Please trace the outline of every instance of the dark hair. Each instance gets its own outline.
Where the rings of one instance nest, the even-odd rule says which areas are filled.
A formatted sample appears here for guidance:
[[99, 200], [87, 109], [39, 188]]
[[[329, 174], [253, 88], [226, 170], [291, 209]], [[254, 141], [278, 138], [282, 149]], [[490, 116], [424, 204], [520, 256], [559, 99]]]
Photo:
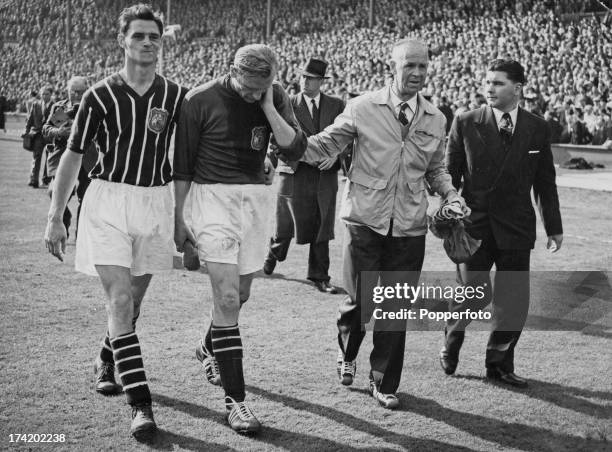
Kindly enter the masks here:
[[150, 5], [140, 3], [126, 8], [121, 13], [118, 20], [119, 30], [121, 34], [126, 34], [129, 28], [130, 23], [135, 20], [139, 20], [154, 21], [158, 27], [161, 36], [163, 34], [164, 26], [161, 16], [154, 11]]
[[511, 59], [496, 59], [489, 64], [488, 71], [492, 71], [505, 72], [508, 78], [515, 83], [519, 83], [524, 84], [526, 83], [525, 71], [522, 65], [518, 61]]

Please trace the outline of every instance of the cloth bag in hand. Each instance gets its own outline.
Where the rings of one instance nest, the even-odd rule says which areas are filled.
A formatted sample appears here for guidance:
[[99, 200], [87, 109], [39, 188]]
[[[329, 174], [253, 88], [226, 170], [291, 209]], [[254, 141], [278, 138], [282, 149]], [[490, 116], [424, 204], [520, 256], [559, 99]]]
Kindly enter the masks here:
[[36, 137], [37, 134], [32, 132], [27, 132], [29, 133], [25, 133], [21, 136], [22, 140], [22, 146], [24, 150], [29, 151], [33, 151], [34, 149], [34, 141]]
[[465, 228], [465, 223], [470, 221], [465, 218], [457, 218], [461, 209], [457, 210], [454, 206], [447, 204], [442, 206], [432, 215], [428, 216], [429, 230], [437, 237], [443, 239], [443, 246], [448, 256], [453, 262], [457, 264], [466, 262], [480, 247], [481, 241], [470, 236]]

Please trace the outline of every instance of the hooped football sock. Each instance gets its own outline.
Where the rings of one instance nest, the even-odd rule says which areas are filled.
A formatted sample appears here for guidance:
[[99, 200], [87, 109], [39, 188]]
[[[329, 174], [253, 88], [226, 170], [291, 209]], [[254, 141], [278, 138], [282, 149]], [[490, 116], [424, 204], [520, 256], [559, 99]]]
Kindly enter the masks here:
[[113, 351], [115, 362], [124, 391], [127, 397], [127, 401], [131, 405], [144, 404], [151, 403], [151, 397], [145, 373], [144, 368], [139, 341], [135, 332], [132, 332], [110, 340]]
[[204, 346], [207, 352], [212, 356], [214, 356], [214, 352], [212, 342], [212, 330], [213, 326], [211, 321], [204, 340]]
[[238, 402], [244, 401], [245, 397], [245, 387], [242, 362], [243, 354], [242, 344], [238, 325], [227, 327], [219, 327], [212, 325], [211, 328], [212, 344], [215, 356], [217, 360], [222, 384], [226, 395]]
[[[102, 341], [101, 346], [102, 347], [99, 356], [102, 362], [114, 363], [113, 351], [110, 342], [109, 333], [107, 329], [105, 336]], [[136, 315], [132, 321], [132, 325], [134, 332], [135, 330], [136, 323], [139, 316], [140, 315]]]
[[110, 342], [109, 334], [107, 329], [106, 334], [101, 343], [101, 348], [99, 356], [102, 362], [112, 363], [114, 362], [113, 351]]

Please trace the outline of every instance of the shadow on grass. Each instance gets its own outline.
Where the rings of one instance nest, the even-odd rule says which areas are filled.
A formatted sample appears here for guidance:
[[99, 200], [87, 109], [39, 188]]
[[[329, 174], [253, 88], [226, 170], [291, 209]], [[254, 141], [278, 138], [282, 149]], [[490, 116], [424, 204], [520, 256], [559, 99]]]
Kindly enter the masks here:
[[[306, 279], [288, 278], [282, 273], [278, 273], [276, 272], [271, 275], [265, 275], [261, 269], [255, 273], [254, 278], [259, 279], [281, 279], [286, 281], [293, 282], [301, 284], [312, 287], [313, 290], [316, 290], [312, 282]], [[183, 266], [182, 262], [182, 258], [179, 256], [174, 256], [173, 265], [174, 269], [183, 271], [188, 272]], [[208, 273], [206, 266], [202, 265], [199, 270], [194, 272], [205, 274], [209, 274]], [[338, 294], [347, 294], [343, 288], [338, 286], [334, 286], [338, 289]]]
[[[521, 389], [499, 383], [490, 383], [510, 391], [535, 399], [541, 400], [558, 406], [567, 409], [588, 415], [598, 417], [604, 419], [612, 419], [612, 411], [609, 406], [601, 405], [585, 399], [601, 399], [607, 401], [612, 401], [612, 392], [596, 391], [537, 380], [531, 379], [527, 379], [529, 386], [527, 389]], [[458, 379], [487, 381], [481, 377], [470, 375], [463, 375], [457, 374], [453, 377]]]
[[[434, 440], [420, 438], [399, 434], [390, 430], [385, 429], [376, 424], [376, 419], [372, 422], [330, 407], [313, 403], [285, 395], [275, 393], [253, 386], [247, 385], [246, 389], [250, 392], [259, 396], [264, 397], [271, 401], [285, 405], [295, 410], [306, 411], [318, 416], [324, 417], [338, 423], [346, 426], [354, 430], [360, 431], [380, 438], [389, 443], [397, 444], [410, 450], [463, 451], [474, 451], [469, 448]], [[349, 388], [357, 392], [363, 392], [370, 396], [367, 390]], [[376, 407], [375, 402], [371, 400], [366, 403], [372, 403], [372, 408]], [[386, 450], [381, 448], [377, 448], [377, 450]]]
[[[281, 273], [274, 273], [270, 275], [265, 275], [262, 270], [255, 273], [254, 278], [259, 279], [281, 279], [286, 281], [299, 283], [304, 285], [309, 286], [315, 291], [317, 290], [314, 285], [310, 280], [305, 279], [289, 278], [285, 277], [285, 275]], [[338, 289], [338, 294], [342, 294], [346, 295], [347, 293], [342, 287], [332, 284]]]
[[150, 448], [155, 450], [168, 451], [176, 450], [176, 445], [182, 449], [193, 451], [235, 451], [236, 449], [213, 442], [210, 442], [187, 436], [175, 434], [166, 430], [162, 430], [160, 429], [155, 439], [149, 442], [143, 443]]
[[[314, 450], [353, 450], [353, 448], [341, 443], [317, 436], [269, 427], [264, 425], [261, 431], [257, 436], [251, 437], [245, 437], [256, 443], [263, 443], [293, 451]], [[160, 394], [153, 394], [153, 400], [157, 403], [166, 407], [183, 412], [193, 417], [211, 420], [227, 427], [229, 434], [238, 434], [232, 432], [227, 424], [225, 417], [221, 412], [215, 411], [194, 403], [180, 400]], [[201, 441], [191, 438], [187, 438], [182, 436], [170, 434], [177, 439], [177, 444], [181, 445], [178, 441], [184, 440], [189, 444], [190, 439], [199, 442]], [[257, 445], [253, 444], [253, 448], [265, 448], [262, 444]], [[384, 451], [390, 451], [393, 449], [385, 448], [377, 448], [377, 450]], [[208, 450], [208, 446], [195, 450]], [[219, 445], [212, 443], [213, 448]]]
[[[402, 409], [441, 422], [484, 440], [494, 442], [505, 448], [517, 449], [538, 452], [545, 450], [556, 450], [587, 451], [604, 450], [610, 444], [602, 440], [590, 440], [545, 429], [515, 422], [507, 422], [503, 420], [456, 410], [444, 406], [433, 400], [419, 397], [404, 393], [397, 393]], [[514, 418], [516, 413], [511, 413]]]

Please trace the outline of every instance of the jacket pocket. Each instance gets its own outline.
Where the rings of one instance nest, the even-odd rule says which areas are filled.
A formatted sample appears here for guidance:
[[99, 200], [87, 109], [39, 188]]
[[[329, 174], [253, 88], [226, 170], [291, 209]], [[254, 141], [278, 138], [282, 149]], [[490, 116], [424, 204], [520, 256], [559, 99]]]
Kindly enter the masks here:
[[348, 175], [348, 178], [350, 181], [371, 189], [377, 190], [381, 190], [387, 187], [388, 180], [374, 177], [366, 173], [362, 170], [360, 168], [352, 167]]
[[346, 200], [341, 210], [341, 217], [346, 220], [369, 225], [379, 224], [384, 209], [385, 197], [385, 192], [388, 182], [386, 179], [378, 178], [371, 176], [359, 168], [353, 167], [348, 175], [349, 184], [346, 194]]
[[411, 137], [411, 141], [418, 147], [418, 149], [427, 153], [432, 153], [436, 151], [440, 143], [441, 138], [437, 136], [426, 130], [420, 129], [416, 129]]
[[409, 181], [407, 184], [409, 188], [412, 193], [417, 194], [420, 192], [424, 191], [426, 187], [425, 188], [424, 179], [422, 178], [415, 181]]

